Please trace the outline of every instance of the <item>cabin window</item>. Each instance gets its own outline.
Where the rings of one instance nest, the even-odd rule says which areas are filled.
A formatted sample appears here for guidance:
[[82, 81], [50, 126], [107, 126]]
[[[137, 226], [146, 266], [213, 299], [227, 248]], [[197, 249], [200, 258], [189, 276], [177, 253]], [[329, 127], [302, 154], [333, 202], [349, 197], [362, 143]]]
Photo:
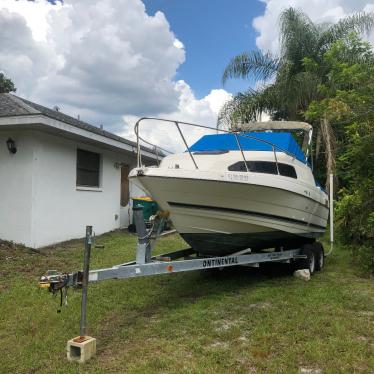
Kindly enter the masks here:
[[253, 172], [263, 173], [272, 174], [278, 174], [276, 164], [275, 162], [261, 161], [250, 161], [248, 162], [249, 166], [249, 170]]
[[297, 175], [294, 167], [290, 165], [282, 163], [279, 163], [278, 166], [279, 169], [280, 175], [289, 177], [297, 179]]
[[[247, 161], [247, 166], [249, 171], [252, 172], [271, 174], [278, 174], [277, 167], [275, 162], [265, 161]], [[278, 163], [278, 166], [280, 175], [289, 177], [297, 179], [297, 175], [294, 167], [290, 165], [282, 163]], [[227, 167], [229, 171], [233, 171], [246, 172], [246, 169], [244, 161], [241, 161]]]
[[77, 149], [77, 163], [76, 184], [77, 186], [88, 187], [100, 187], [100, 170], [101, 158], [100, 154], [80, 149]]

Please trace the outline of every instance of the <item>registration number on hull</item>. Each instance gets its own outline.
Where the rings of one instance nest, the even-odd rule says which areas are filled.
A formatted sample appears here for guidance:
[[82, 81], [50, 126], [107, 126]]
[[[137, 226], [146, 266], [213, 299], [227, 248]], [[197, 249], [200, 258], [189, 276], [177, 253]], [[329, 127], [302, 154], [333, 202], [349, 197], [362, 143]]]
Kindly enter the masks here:
[[227, 173], [226, 176], [227, 180], [231, 181], [248, 182], [249, 180], [249, 176], [243, 173], [238, 174], [234, 173]]

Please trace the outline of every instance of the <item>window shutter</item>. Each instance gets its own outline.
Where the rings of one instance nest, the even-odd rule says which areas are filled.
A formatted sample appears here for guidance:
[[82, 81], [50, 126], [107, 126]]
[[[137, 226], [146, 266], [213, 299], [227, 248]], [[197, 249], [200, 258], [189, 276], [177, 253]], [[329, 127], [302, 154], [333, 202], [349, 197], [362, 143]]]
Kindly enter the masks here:
[[125, 165], [121, 167], [121, 197], [120, 202], [122, 207], [124, 207], [128, 205], [130, 197], [129, 182], [128, 176], [130, 170], [128, 165]]

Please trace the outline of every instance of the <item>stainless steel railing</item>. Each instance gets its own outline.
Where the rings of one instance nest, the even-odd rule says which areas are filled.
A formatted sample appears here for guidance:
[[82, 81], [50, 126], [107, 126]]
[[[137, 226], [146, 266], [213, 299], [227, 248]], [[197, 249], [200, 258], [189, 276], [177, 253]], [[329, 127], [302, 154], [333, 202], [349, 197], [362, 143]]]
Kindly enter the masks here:
[[277, 151], [284, 153], [290, 156], [294, 159], [295, 155], [268, 141], [261, 139], [248, 135], [221, 129], [216, 129], [206, 126], [185, 122], [166, 119], [153, 117], [141, 117], [136, 123], [134, 128], [137, 140], [137, 166], [140, 167], [142, 166], [142, 148], [140, 142], [143, 142], [151, 146], [155, 152], [157, 160], [159, 159], [160, 153], [157, 152], [162, 151], [170, 154], [174, 153], [166, 149], [153, 144], [146, 140], [141, 137], [139, 133], [140, 125], [142, 121], [150, 120], [154, 120], [162, 122], [171, 123], [175, 125], [189, 154], [190, 157], [196, 169], [200, 169], [199, 168], [196, 161], [189, 147], [185, 137], [179, 125], [184, 125], [226, 133], [234, 134], [238, 148], [241, 153], [247, 172], [249, 171], [246, 158], [240, 142], [240, 138], [245, 138], [252, 139], [259, 142], [269, 145], [272, 149], [274, 156], [275, 164], [276, 162], [277, 173], [280, 175], [277, 155]]

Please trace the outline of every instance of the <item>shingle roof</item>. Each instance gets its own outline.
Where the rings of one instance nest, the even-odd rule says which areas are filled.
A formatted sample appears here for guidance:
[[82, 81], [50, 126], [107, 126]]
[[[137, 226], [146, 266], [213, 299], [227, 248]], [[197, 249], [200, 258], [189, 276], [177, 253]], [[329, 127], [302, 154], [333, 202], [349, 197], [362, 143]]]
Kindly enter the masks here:
[[[48, 117], [94, 133], [120, 142], [131, 146], [136, 147], [136, 143], [100, 128], [74, 118], [63, 113], [32, 102], [12, 94], [6, 93], [0, 93], [0, 117], [15, 116], [19, 116], [41, 114]], [[147, 147], [142, 146], [142, 149], [155, 154], [155, 151]]]
[[11, 94], [1, 93], [0, 96], [0, 117], [11, 116], [25, 115], [36, 114], [40, 113], [40, 112], [26, 104], [27, 103], [17, 96]]

